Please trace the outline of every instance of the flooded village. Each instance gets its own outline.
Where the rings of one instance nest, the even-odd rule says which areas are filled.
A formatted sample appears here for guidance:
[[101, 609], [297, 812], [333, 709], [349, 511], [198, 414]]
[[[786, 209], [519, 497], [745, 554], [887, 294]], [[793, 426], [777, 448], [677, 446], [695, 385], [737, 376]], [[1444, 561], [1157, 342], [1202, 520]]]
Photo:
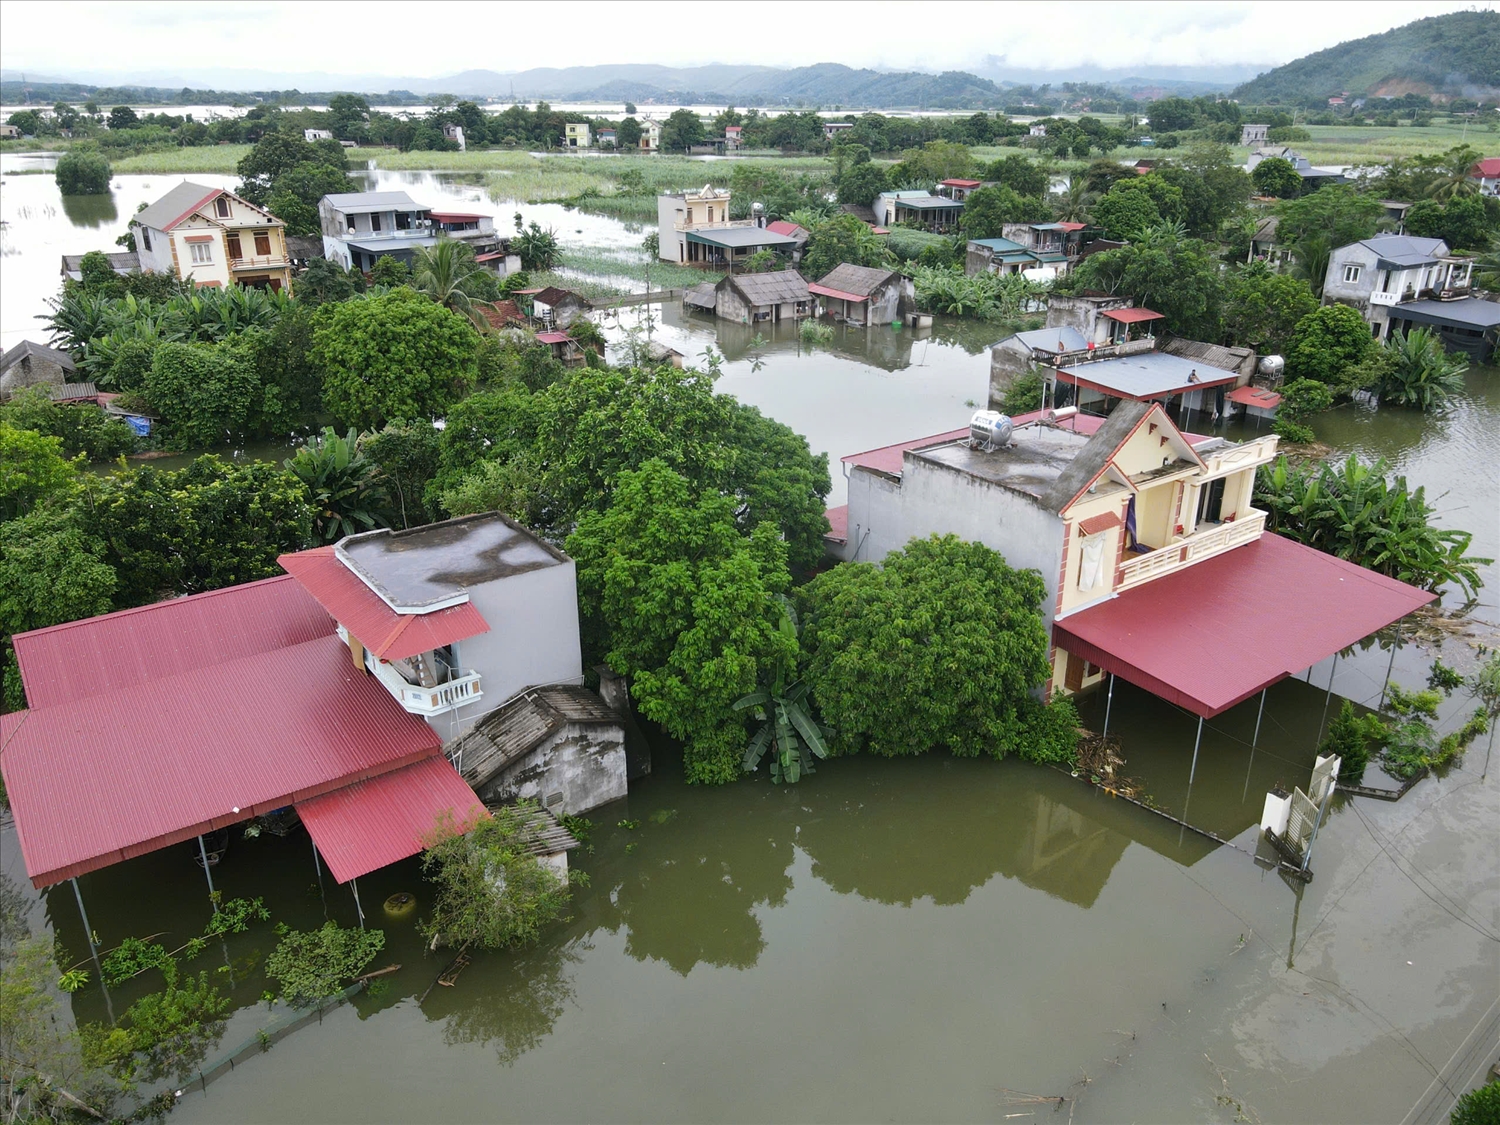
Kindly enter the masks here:
[[[0, 73], [0, 969], [0, 1114], [15, 1121], [761, 1120], [1483, 1122], [1500, 1110], [1500, 609], [1500, 92], [1456, 42], [1500, 43], [1500, 12], [1440, 14], [1357, 41], [1332, 27], [1236, 79], [1194, 87], [849, 70], [767, 63], [753, 80], [724, 68], [479, 72], [390, 92], [118, 87]], [[1377, 94], [1347, 76], [1393, 45], [1427, 44], [1474, 81]]]

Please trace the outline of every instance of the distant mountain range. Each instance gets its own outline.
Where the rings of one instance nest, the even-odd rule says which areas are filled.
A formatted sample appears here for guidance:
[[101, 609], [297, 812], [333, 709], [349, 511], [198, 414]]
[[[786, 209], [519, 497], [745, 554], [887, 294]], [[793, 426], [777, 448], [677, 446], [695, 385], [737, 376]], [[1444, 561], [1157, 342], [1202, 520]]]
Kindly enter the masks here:
[[1340, 94], [1398, 96], [1406, 93], [1459, 95], [1479, 99], [1500, 94], [1500, 11], [1460, 11], [1427, 18], [1383, 33], [1349, 41], [1280, 66], [1240, 86], [1233, 95], [1243, 102], [1301, 104]]
[[[1078, 81], [1110, 85], [1127, 93], [1157, 87], [1177, 93], [1219, 92], [1255, 74], [1255, 67], [1147, 67], [1128, 70], [1077, 66], [1055, 71], [1010, 65], [1004, 58], [988, 56], [975, 73], [956, 71], [937, 73], [859, 69], [832, 63], [794, 68], [726, 64], [680, 67], [646, 64], [615, 64], [502, 72], [475, 69], [436, 78], [247, 70], [126, 71], [81, 73], [66, 78], [32, 73], [24, 75], [29, 84], [73, 82], [117, 89], [136, 86], [178, 91], [183, 88], [266, 92], [275, 90], [442, 93], [478, 98], [514, 96], [524, 100], [690, 103], [754, 105], [802, 105], [826, 107], [967, 109], [996, 108], [1005, 103], [1007, 87]], [[10, 69], [0, 74], [8, 92], [17, 88], [23, 74]]]

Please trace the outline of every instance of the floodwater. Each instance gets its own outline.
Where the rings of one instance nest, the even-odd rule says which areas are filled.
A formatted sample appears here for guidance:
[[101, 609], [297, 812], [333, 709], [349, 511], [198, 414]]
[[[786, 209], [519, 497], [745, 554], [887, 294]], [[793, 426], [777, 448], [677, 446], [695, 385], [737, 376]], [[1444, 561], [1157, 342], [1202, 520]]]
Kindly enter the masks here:
[[[1340, 696], [1376, 703], [1392, 651], [1375, 642], [1272, 688], [1258, 732], [1254, 699], [1207, 724], [1194, 768], [1195, 719], [1122, 683], [1108, 706], [1132, 776], [1155, 805], [1232, 841], [1224, 846], [1049, 768], [943, 757], [831, 761], [793, 788], [757, 779], [718, 790], [685, 786], [669, 746], [625, 801], [595, 812], [591, 851], [573, 856], [592, 882], [575, 892], [573, 916], [531, 951], [479, 955], [452, 988], [428, 988], [447, 961], [423, 952], [410, 922], [378, 923], [386, 895], [425, 891], [412, 861], [361, 879], [360, 901], [389, 939], [375, 965], [401, 964], [379, 995], [359, 997], [212, 1081], [185, 1084], [178, 1121], [637, 1120], [1063, 1120], [1037, 1096], [1068, 1096], [1074, 1121], [1399, 1121], [1424, 1098], [1465, 1089], [1483, 1058], [1467, 1042], [1500, 1014], [1500, 782], [1486, 774], [1485, 742], [1395, 803], [1339, 796], [1319, 837], [1306, 887], [1255, 863], [1255, 824], [1271, 784], [1306, 784], [1320, 728]], [[724, 357], [722, 387], [804, 433], [834, 460], [835, 504], [843, 498], [838, 456], [959, 426], [985, 394], [987, 326], [942, 323], [928, 333], [841, 329], [829, 345], [809, 348], [785, 326], [761, 334], [655, 305], [650, 332], [694, 360], [708, 346]], [[1348, 406], [1318, 422], [1336, 449], [1383, 457], [1436, 499], [1443, 521], [1475, 531], [1474, 553], [1500, 555], [1500, 371], [1474, 369], [1460, 398], [1440, 417]], [[209, 915], [203, 876], [181, 846], [79, 879], [91, 922], [104, 944], [166, 929], [177, 941], [199, 930]], [[235, 841], [213, 878], [228, 895], [263, 895], [278, 919], [299, 927], [357, 920], [351, 888], [319, 883], [306, 835]], [[239, 1007], [204, 1070], [287, 1017], [262, 1003], [259, 961], [275, 939], [265, 925], [204, 954], [202, 967], [228, 966]], [[1418, 686], [1436, 655], [1466, 671], [1495, 636], [1500, 572], [1490, 565], [1471, 637], [1395, 652], [1395, 680]], [[38, 233], [6, 225], [4, 327], [25, 319], [41, 295], [12, 289], [17, 247], [87, 249], [114, 227], [82, 229], [53, 210]], [[70, 887], [40, 897], [34, 923], [51, 926], [76, 959], [88, 951]], [[379, 175], [447, 201], [481, 187], [420, 173]], [[4, 178], [4, 206], [42, 213], [44, 177]], [[95, 986], [73, 997], [76, 1019], [101, 1019], [106, 999]], [[1442, 730], [1453, 729], [1472, 705], [1459, 694], [1442, 705]], [[169, 185], [159, 176], [150, 192], [117, 185], [116, 212]], [[13, 834], [0, 841], [4, 872], [23, 878]], [[1098, 727], [1107, 699], [1097, 692], [1081, 701], [1085, 718]], [[634, 308], [605, 321], [612, 340], [637, 323]], [[565, 213], [574, 231], [602, 220]], [[118, 1012], [133, 997], [128, 988], [108, 999]]]

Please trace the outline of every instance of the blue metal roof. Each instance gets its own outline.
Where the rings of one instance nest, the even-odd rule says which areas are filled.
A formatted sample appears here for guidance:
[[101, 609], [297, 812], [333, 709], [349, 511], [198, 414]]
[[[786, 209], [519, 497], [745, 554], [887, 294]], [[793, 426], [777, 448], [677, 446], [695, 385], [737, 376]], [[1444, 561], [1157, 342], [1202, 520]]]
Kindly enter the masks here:
[[994, 251], [1021, 251], [1025, 249], [1022, 245], [1008, 239], [996, 237], [984, 239], [972, 239], [968, 241], [970, 245], [984, 246]]
[[1017, 333], [1011, 337], [1030, 349], [1056, 354], [1063, 351], [1085, 350], [1088, 342], [1080, 331], [1070, 326], [1061, 326], [1054, 328], [1042, 328]]
[[1391, 317], [1402, 316], [1419, 323], [1458, 326], [1481, 329], [1500, 326], [1500, 303], [1468, 297], [1459, 300], [1449, 301], [1425, 300], [1396, 305], [1391, 311]]

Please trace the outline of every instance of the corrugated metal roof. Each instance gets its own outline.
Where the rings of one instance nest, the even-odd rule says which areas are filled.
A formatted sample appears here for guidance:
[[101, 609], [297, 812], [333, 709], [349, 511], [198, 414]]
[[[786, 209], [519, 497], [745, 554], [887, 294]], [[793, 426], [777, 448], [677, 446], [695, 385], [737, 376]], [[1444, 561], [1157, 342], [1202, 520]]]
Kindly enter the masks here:
[[818, 285], [834, 290], [869, 297], [893, 279], [899, 281], [900, 275], [893, 271], [842, 263], [818, 280]]
[[775, 233], [795, 238], [806, 239], [809, 233], [806, 229], [795, 223], [783, 220], [777, 220], [767, 224], [766, 229]]
[[1226, 397], [1229, 401], [1264, 410], [1270, 410], [1276, 408], [1282, 399], [1280, 394], [1266, 388], [1247, 385], [1236, 389], [1228, 393]]
[[21, 714], [0, 759], [28, 875], [40, 887], [176, 843], [439, 753], [441, 740], [424, 721], [404, 711], [377, 680], [354, 667], [348, 650], [334, 634], [304, 643], [230, 660]]
[[283, 648], [333, 634], [333, 622], [317, 601], [289, 576], [273, 578], [18, 634], [13, 639], [29, 706], [40, 709], [66, 704], [99, 694], [144, 685], [163, 676]]
[[1058, 620], [1052, 629], [1056, 645], [1196, 714], [1210, 719], [1268, 686], [1326, 658], [1434, 600], [1435, 595], [1268, 532], [1258, 540], [1132, 588], [1107, 601]]
[[1466, 297], [1455, 301], [1425, 300], [1405, 303], [1394, 306], [1391, 312], [1392, 317], [1398, 314], [1419, 323], [1442, 325], [1460, 325], [1471, 328], [1485, 329], [1500, 325], [1500, 303], [1473, 297]]
[[426, 210], [423, 206], [415, 202], [403, 191], [332, 193], [322, 197], [336, 210], [346, 214], [399, 209]]
[[1029, 349], [1056, 354], [1068, 351], [1081, 351], [1087, 348], [1089, 342], [1080, 331], [1070, 326], [1059, 326], [1055, 328], [1042, 328], [1016, 333], [1013, 338]]
[[869, 300], [866, 296], [833, 288], [817, 283], [810, 283], [808, 287], [810, 293], [842, 300], [861, 303]]
[[536, 337], [537, 341], [544, 344], [553, 345], [573, 342], [566, 332], [554, 331], [543, 332], [538, 333]]
[[761, 227], [748, 226], [742, 227], [691, 229], [684, 233], [687, 241], [730, 249], [741, 249], [755, 247], [789, 247], [797, 244], [798, 239], [776, 233]]
[[1207, 386], [1214, 386], [1238, 380], [1236, 373], [1217, 368], [1203, 361], [1194, 361], [1162, 352], [1151, 352], [1084, 363], [1060, 369], [1059, 376], [1063, 381], [1093, 388], [1112, 396], [1137, 400], [1159, 398]]
[[396, 661], [489, 631], [489, 625], [475, 607], [468, 602], [425, 613], [397, 613], [359, 577], [339, 560], [331, 546], [280, 556], [277, 562], [334, 618], [379, 659]]
[[1214, 344], [1175, 337], [1158, 342], [1158, 349], [1166, 353], [1203, 362], [1226, 371], [1238, 371], [1247, 361], [1254, 361], [1255, 349]]
[[848, 504], [835, 507], [825, 510], [825, 517], [829, 524], [829, 530], [824, 533], [824, 539], [841, 544], [847, 542], [848, 530]]
[[461, 833], [489, 814], [447, 760], [439, 755], [296, 804], [297, 810], [326, 865], [339, 883], [344, 883], [424, 850], [424, 838], [433, 832], [444, 813]]
[[748, 304], [756, 306], [790, 302], [804, 302], [811, 299], [806, 280], [795, 270], [774, 272], [730, 275], [722, 284], [727, 284], [737, 289]]
[[1476, 162], [1471, 170], [1471, 175], [1477, 175], [1485, 177], [1493, 177], [1500, 176], [1500, 157], [1482, 159]]
[[983, 246], [997, 252], [1016, 252], [1026, 250], [1022, 245], [1012, 240], [999, 237], [994, 238], [978, 239], [970, 239], [968, 244]]
[[1116, 310], [1106, 310], [1102, 315], [1117, 322], [1129, 324], [1164, 319], [1164, 314], [1144, 308], [1125, 308]]

